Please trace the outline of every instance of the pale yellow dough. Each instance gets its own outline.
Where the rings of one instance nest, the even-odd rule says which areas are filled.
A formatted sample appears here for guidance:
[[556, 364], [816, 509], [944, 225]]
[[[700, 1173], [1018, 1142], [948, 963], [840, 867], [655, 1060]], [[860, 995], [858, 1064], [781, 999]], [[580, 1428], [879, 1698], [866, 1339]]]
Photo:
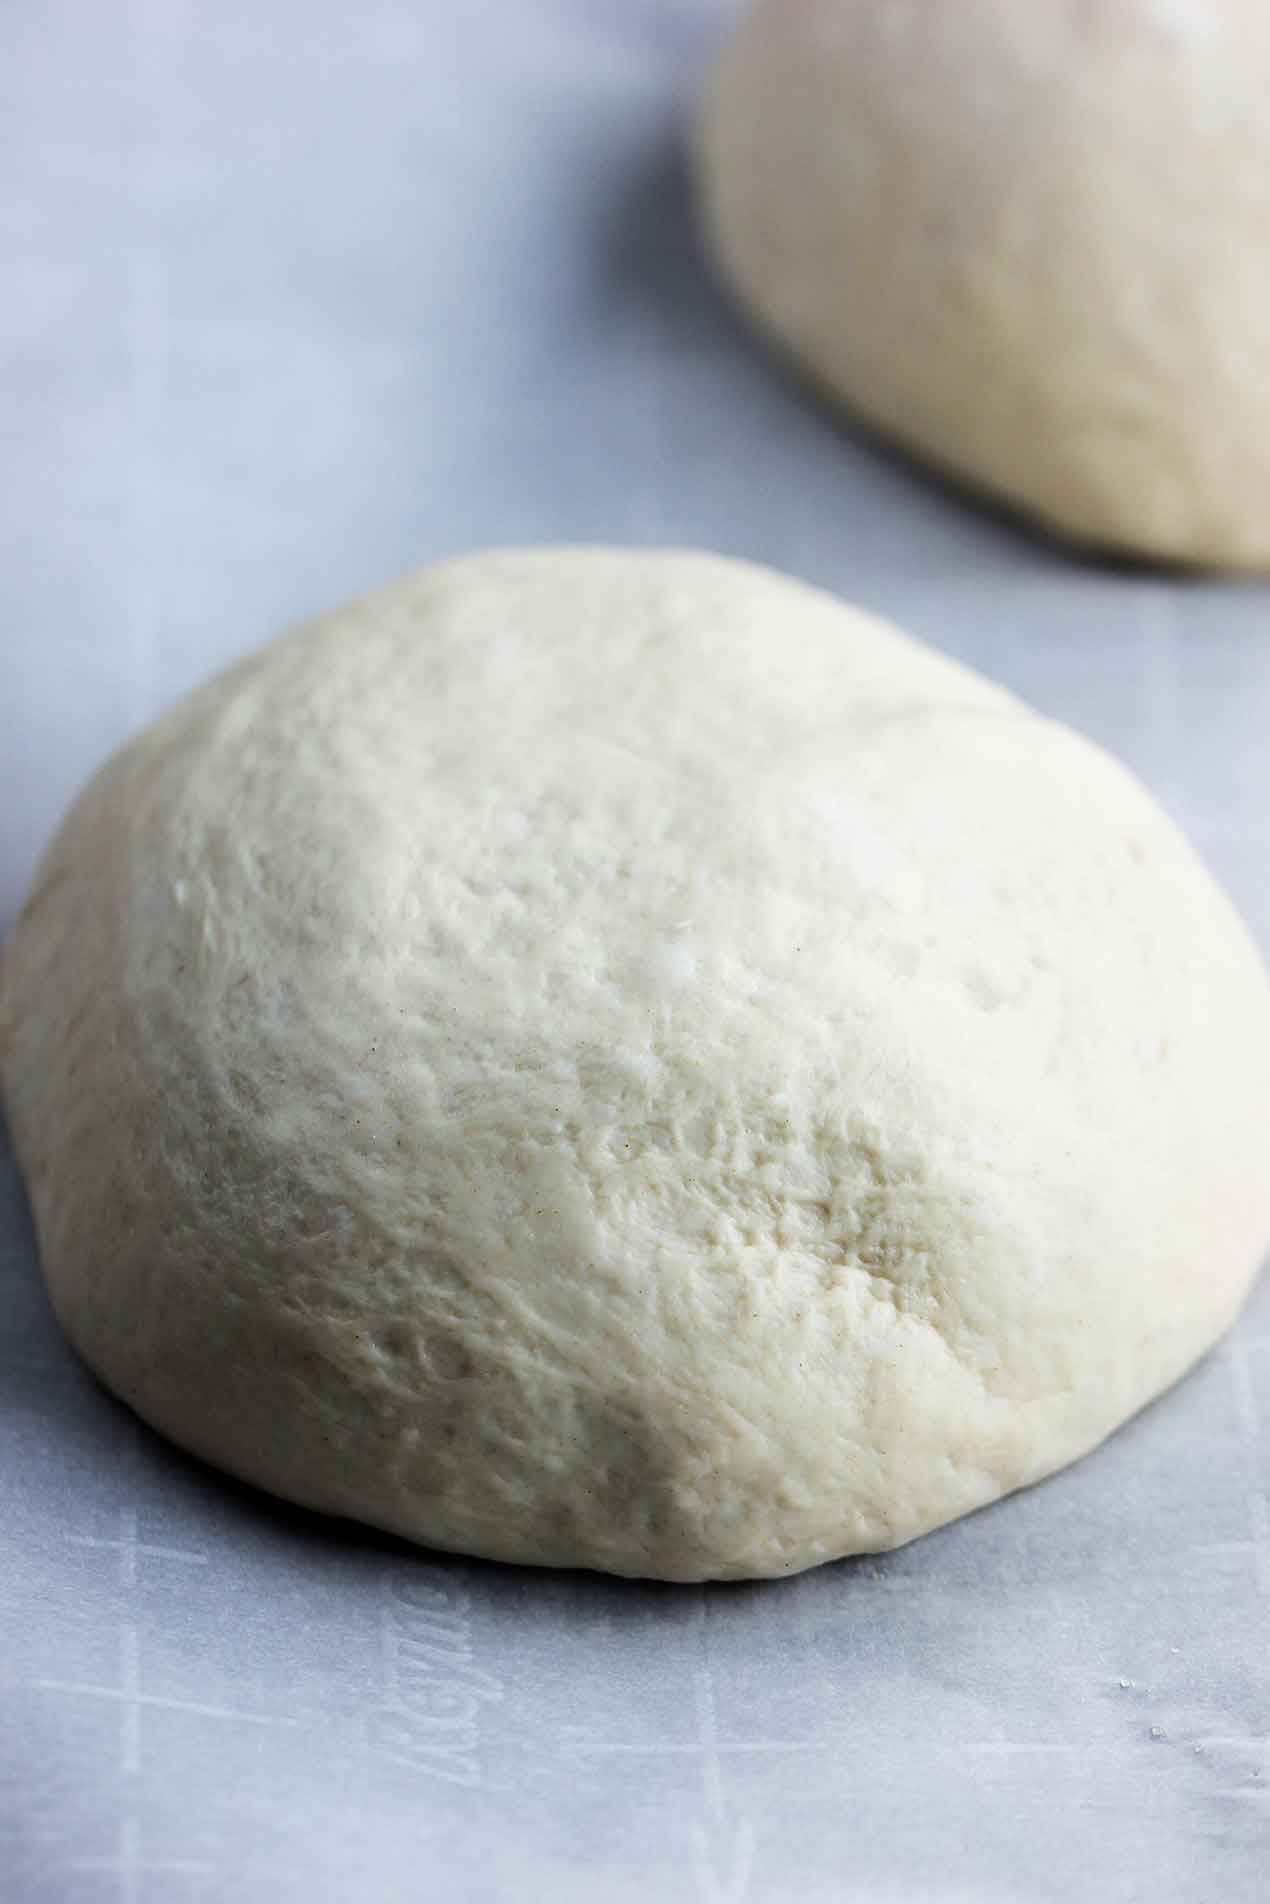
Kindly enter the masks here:
[[1235, 570], [1270, 567], [1270, 7], [1261, 0], [760, 0], [723, 52], [704, 101], [698, 146], [707, 234], [724, 272], [761, 326], [822, 385], [886, 434], [1059, 532], [1116, 551]]
[[79, 1351], [121, 1397], [177, 1442], [283, 1496], [462, 1552], [681, 1580], [789, 1573], [839, 1555], [894, 1546], [1075, 1459], [1183, 1372], [1235, 1316], [1269, 1232], [1270, 1001], [1256, 952], [1184, 840], [1122, 767], [985, 681], [833, 598], [749, 565], [697, 555], [567, 549], [489, 554], [441, 565], [281, 640], [190, 697], [104, 767], [53, 844], [3, 957], [0, 1072], [55, 1306]]

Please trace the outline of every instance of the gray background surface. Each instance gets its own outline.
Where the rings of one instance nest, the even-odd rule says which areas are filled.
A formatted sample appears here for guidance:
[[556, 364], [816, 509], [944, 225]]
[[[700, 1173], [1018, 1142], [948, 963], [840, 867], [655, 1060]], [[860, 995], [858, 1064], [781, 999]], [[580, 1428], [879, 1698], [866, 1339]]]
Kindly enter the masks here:
[[[1208, 856], [1265, 944], [1270, 940], [1270, 591], [1081, 564], [949, 494], [837, 424], [761, 354], [711, 286], [697, 254], [681, 153], [684, 110], [731, 6], [720, 0], [199, 0], [6, 0], [0, 8], [0, 429], [0, 924], [7, 923], [66, 800], [108, 749], [197, 679], [287, 623], [434, 555], [477, 544], [545, 538], [699, 544], [767, 560], [880, 608], [1111, 746], [1137, 768]], [[1074, 1471], [885, 1559], [834, 1566], [777, 1586], [674, 1590], [456, 1562], [279, 1507], [171, 1452], [96, 1387], [63, 1346], [46, 1310], [16, 1168], [0, 1149], [0, 1898], [7, 1904], [421, 1904], [557, 1904], [1117, 1900], [1258, 1904], [1270, 1894], [1270, 1287], [1198, 1372]]]

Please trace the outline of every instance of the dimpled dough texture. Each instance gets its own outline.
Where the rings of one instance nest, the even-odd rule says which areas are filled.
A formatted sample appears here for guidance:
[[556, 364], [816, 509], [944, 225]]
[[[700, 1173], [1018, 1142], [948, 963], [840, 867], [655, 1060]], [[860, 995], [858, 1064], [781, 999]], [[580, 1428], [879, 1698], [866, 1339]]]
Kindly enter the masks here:
[[57, 1311], [81, 1352], [115, 1391], [177, 1442], [284, 1496], [450, 1549], [674, 1579], [773, 1575], [904, 1541], [1075, 1459], [1183, 1371], [1233, 1319], [1270, 1229], [1264, 1150], [1270, 1062], [1267, 983], [1242, 928], [1185, 843], [1119, 765], [977, 676], [823, 594], [749, 565], [695, 555], [566, 550], [485, 555], [439, 566], [276, 643], [194, 695], [109, 762], [74, 810], [44, 864], [3, 962], [3, 1085]]
[[763, 328], [826, 389], [893, 438], [1058, 531], [1120, 551], [1233, 569], [1270, 567], [1270, 6], [1255, 0], [761, 0], [724, 52], [703, 103], [699, 151], [707, 229], [722, 268]]

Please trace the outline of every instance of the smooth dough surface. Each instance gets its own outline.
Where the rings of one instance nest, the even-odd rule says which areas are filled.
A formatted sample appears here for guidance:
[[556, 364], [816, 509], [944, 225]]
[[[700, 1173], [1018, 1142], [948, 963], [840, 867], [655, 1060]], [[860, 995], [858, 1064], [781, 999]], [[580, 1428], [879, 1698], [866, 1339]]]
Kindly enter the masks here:
[[698, 150], [707, 230], [722, 269], [762, 327], [824, 387], [892, 438], [1050, 527], [1086, 543], [1143, 556], [1235, 569], [1270, 567], [1270, 7], [1245, 0], [760, 0], [724, 51], [704, 100]]
[[0, 1069], [54, 1302], [71, 1339], [114, 1391], [176, 1441], [281, 1495], [450, 1549], [674, 1579], [771, 1575], [902, 1542], [1077, 1458], [1185, 1369], [1233, 1319], [1269, 1233], [1270, 999], [1257, 953], [1188, 846], [1123, 768], [983, 679], [831, 597], [751, 565], [692, 554], [547, 549], [447, 562], [276, 642], [189, 698], [110, 761], [69, 815], [6, 948], [0, 988]]

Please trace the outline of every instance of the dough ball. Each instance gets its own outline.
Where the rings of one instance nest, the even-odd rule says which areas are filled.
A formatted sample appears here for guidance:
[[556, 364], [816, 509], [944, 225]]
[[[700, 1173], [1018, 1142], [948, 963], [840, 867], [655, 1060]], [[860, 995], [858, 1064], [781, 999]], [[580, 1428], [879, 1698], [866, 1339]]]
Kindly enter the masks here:
[[704, 102], [698, 146], [707, 230], [723, 271], [765, 331], [828, 391], [893, 439], [1057, 531], [1115, 551], [1237, 570], [1270, 566], [1270, 7], [1226, 0], [761, 0], [724, 52]]
[[775, 1575], [902, 1542], [1073, 1460], [1181, 1374], [1235, 1316], [1269, 1232], [1270, 999], [1249, 939], [1184, 841], [1119, 765], [973, 674], [826, 595], [746, 564], [687, 554], [563, 550], [485, 555], [441, 565], [277, 642], [188, 699], [109, 762], [64, 824], [5, 952], [0, 1037], [5, 1095], [56, 1309], [83, 1356], [138, 1413], [184, 1446], [285, 1497], [461, 1552], [673, 1579]]

